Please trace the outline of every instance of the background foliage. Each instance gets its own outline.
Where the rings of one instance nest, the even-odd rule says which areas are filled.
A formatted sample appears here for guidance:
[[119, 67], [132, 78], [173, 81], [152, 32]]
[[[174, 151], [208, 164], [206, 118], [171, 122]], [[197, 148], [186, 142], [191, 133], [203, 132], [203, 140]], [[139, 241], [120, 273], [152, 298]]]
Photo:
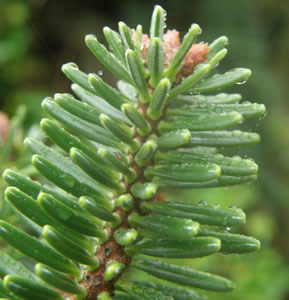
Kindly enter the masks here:
[[[257, 125], [247, 124], [252, 130], [261, 133], [262, 140], [259, 145], [243, 150], [258, 163], [260, 168], [258, 181], [250, 185], [226, 188], [184, 192], [182, 200], [189, 198], [210, 203], [227, 205], [231, 203], [243, 208], [248, 217], [247, 223], [242, 230], [245, 234], [254, 236], [262, 241], [262, 250], [258, 253], [241, 256], [232, 255], [225, 257], [219, 255], [199, 260], [195, 260], [194, 264], [206, 271], [214, 271], [219, 274], [231, 277], [239, 283], [234, 293], [219, 296], [211, 293], [213, 299], [263, 299], [289, 299], [289, 228], [288, 224], [289, 204], [289, 119], [288, 88], [289, 68], [289, 8], [287, 0], [247, 0], [239, 1], [217, 0], [181, 0], [177, 1], [158, 1], [167, 11], [169, 16], [168, 25], [170, 29], [177, 28], [181, 33], [185, 33], [191, 23], [196, 22], [203, 28], [203, 41], [210, 41], [221, 35], [229, 36], [229, 54], [222, 64], [221, 71], [240, 66], [252, 69], [253, 75], [244, 87], [237, 87], [244, 100], [265, 103], [269, 115]], [[21, 0], [1, 0], [0, 5], [0, 108], [12, 117], [20, 103], [25, 103], [27, 110], [23, 125], [24, 134], [39, 135], [31, 126], [39, 121], [42, 116], [39, 103], [46, 96], [58, 92], [68, 92], [70, 84], [61, 73], [60, 68], [63, 63], [74, 60], [85, 72], [102, 71], [102, 66], [96, 65], [95, 60], [85, 47], [83, 40], [84, 34], [95, 33], [103, 43], [102, 27], [106, 25], [114, 29], [118, 20], [123, 20], [133, 28], [140, 22], [147, 31], [154, 1], [111, 0], [103, 1], [93, 1]], [[23, 131], [17, 131], [12, 144], [12, 153], [9, 157], [10, 163], [16, 161], [16, 167], [26, 169], [25, 151], [20, 142]], [[12, 222], [19, 222], [16, 217], [2, 210], [1, 218], [12, 218]], [[115, 81], [104, 71], [103, 78], [111, 84]], [[7, 161], [1, 163], [1, 171], [7, 166]], [[31, 170], [26, 170], [31, 176]]]

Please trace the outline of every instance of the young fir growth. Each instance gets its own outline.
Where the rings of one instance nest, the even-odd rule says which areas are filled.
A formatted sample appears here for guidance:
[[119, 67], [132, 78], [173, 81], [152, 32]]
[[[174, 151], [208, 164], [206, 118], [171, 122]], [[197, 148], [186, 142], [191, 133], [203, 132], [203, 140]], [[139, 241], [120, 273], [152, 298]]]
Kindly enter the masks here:
[[[73, 63], [64, 64], [62, 71], [72, 82], [73, 94], [58, 94], [43, 101], [42, 106], [51, 118], [42, 120], [40, 127], [54, 145], [50, 147], [35, 139], [26, 139], [25, 144], [33, 154], [31, 163], [43, 177], [43, 184], [12, 170], [4, 171], [4, 178], [10, 186], [5, 191], [6, 199], [33, 229], [32, 236], [4, 221], [0, 221], [0, 237], [10, 245], [1, 255], [0, 271], [5, 276], [0, 285], [0, 296], [6, 299], [100, 299], [173, 299], [177, 300], [204, 299], [194, 288], [224, 292], [231, 291], [235, 285], [228, 279], [176, 264], [175, 259], [192, 259], [220, 253], [246, 253], [259, 250], [260, 242], [251, 237], [224, 232], [223, 228], [245, 224], [245, 215], [241, 209], [197, 204], [199, 200], [187, 201], [165, 201], [158, 191], [162, 188], [200, 188], [219, 187], [251, 182], [256, 179], [258, 167], [253, 160], [219, 155], [218, 148], [256, 144], [259, 140], [259, 134], [232, 129], [247, 119], [264, 116], [265, 105], [241, 101], [241, 95], [219, 92], [224, 88], [246, 81], [251, 74], [250, 69], [238, 68], [219, 75], [213, 70], [226, 55], [227, 38], [223, 36], [210, 43], [195, 43], [202, 30], [194, 23], [180, 43], [178, 31], [169, 30], [164, 34], [166, 12], [158, 5], [153, 12], [149, 36], [142, 33], [142, 25], [133, 30], [121, 21], [117, 32], [105, 27], [103, 32], [109, 47], [103, 46], [93, 34], [86, 37], [87, 46], [100, 62], [119, 79], [116, 88], [110, 86], [97, 74], [85, 74]], [[154, 276], [149, 281], [131, 280], [126, 276], [136, 268]]]

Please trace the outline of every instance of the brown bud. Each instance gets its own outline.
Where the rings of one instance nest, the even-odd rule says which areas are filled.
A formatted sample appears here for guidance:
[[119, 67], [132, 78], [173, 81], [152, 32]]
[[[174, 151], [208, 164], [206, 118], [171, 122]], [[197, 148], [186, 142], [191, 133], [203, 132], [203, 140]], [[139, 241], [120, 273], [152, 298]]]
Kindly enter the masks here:
[[[192, 46], [186, 55], [182, 64], [181, 68], [178, 73], [176, 77], [179, 82], [182, 77], [186, 77], [190, 75], [194, 72], [194, 68], [199, 64], [205, 61], [209, 50], [208, 44], [203, 42], [199, 42], [201, 43], [191, 45]], [[172, 29], [174, 30], [169, 30], [164, 34], [163, 39], [165, 51], [165, 56], [164, 63], [165, 69], [169, 65], [179, 48], [181, 44], [178, 30]], [[142, 34], [142, 57], [146, 63], [147, 60], [149, 44], [150, 40], [147, 34]], [[135, 44], [136, 34], [135, 29], [132, 32], [132, 38]]]
[[0, 113], [0, 131], [1, 139], [4, 143], [5, 142], [7, 135], [9, 131], [10, 123], [10, 121], [8, 117], [5, 113], [1, 112]]

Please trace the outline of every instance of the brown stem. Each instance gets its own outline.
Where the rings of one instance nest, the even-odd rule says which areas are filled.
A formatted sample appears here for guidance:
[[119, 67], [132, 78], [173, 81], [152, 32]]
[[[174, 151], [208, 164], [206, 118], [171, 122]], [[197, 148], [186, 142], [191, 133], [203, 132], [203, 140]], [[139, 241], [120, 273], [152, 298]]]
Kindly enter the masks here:
[[[114, 237], [114, 233], [116, 229], [112, 229], [108, 224], [107, 228], [109, 235], [109, 240], [99, 247], [96, 254], [100, 262], [100, 267], [96, 270], [92, 272], [86, 271], [84, 278], [80, 284], [86, 287], [88, 294], [85, 300], [95, 300], [99, 294], [106, 291], [111, 294], [114, 290], [114, 283], [128, 270], [131, 260], [124, 251], [124, 247], [116, 243]], [[106, 265], [110, 260], [115, 260], [125, 265], [125, 267], [118, 276], [109, 281], [104, 281], [104, 274]], [[114, 212], [120, 215], [122, 222], [117, 229], [126, 229], [131, 227], [127, 220], [131, 212], [124, 212], [121, 208], [117, 207]], [[139, 109], [142, 113], [144, 117], [150, 124], [152, 128], [151, 134], [157, 135], [157, 122], [150, 120], [147, 116], [146, 111], [149, 106], [139, 102]], [[132, 163], [131, 166], [135, 171], [137, 175], [135, 182], [144, 183], [145, 179], [143, 174], [144, 168], [140, 168], [134, 161], [134, 155], [131, 155], [131, 159]], [[141, 213], [139, 206], [141, 199], [135, 199], [135, 206], [132, 210], [138, 213]], [[135, 137], [139, 140], [142, 145], [145, 142], [146, 138], [139, 136], [136, 130], [135, 132]], [[129, 184], [125, 182], [126, 188], [126, 193], [130, 193], [130, 190], [133, 183]]]

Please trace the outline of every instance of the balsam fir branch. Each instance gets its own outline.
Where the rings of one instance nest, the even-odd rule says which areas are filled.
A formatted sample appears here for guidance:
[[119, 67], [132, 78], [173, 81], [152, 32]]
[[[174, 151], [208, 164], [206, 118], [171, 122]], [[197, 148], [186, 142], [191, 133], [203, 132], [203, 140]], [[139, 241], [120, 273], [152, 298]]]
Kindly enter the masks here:
[[[247, 80], [251, 73], [249, 69], [239, 68], [224, 73], [212, 75], [212, 71], [226, 55], [227, 38], [223, 36], [210, 43], [195, 43], [202, 30], [194, 23], [181, 42], [177, 30], [164, 32], [166, 13], [159, 5], [154, 7], [149, 35], [143, 34], [141, 24], [134, 31], [121, 21], [117, 32], [105, 27], [104, 32], [110, 51], [91, 34], [86, 37], [87, 46], [104, 67], [119, 79], [117, 88], [111, 87], [97, 74], [85, 74], [73, 63], [64, 64], [62, 71], [73, 82], [72, 87], [75, 97], [69, 94], [58, 94], [43, 101], [42, 106], [52, 119], [42, 119], [41, 129], [56, 146], [50, 147], [30, 137], [24, 142], [33, 154], [32, 165], [50, 184], [37, 182], [11, 169], [6, 170], [3, 175], [9, 186], [5, 193], [6, 199], [32, 228], [37, 237], [29, 235], [4, 221], [0, 221], [0, 236], [13, 248], [34, 261], [34, 271], [26, 268], [10, 251], [1, 251], [0, 272], [6, 276], [0, 283], [0, 297], [11, 299], [100, 299], [173, 299], [177, 300], [206, 299], [192, 288], [224, 292], [233, 290], [234, 284], [229, 279], [160, 260], [164, 258], [197, 258], [219, 253], [246, 253], [259, 250], [260, 242], [251, 237], [223, 232], [222, 228], [245, 224], [245, 214], [240, 209], [180, 202], [167, 202], [159, 193], [159, 188], [200, 188], [226, 186], [250, 182], [256, 178], [258, 167], [251, 159], [222, 156], [216, 148], [256, 144], [259, 140], [259, 134], [231, 129], [247, 119], [264, 116], [265, 105], [246, 102], [240, 103], [242, 95], [219, 93], [222, 89]], [[156, 277], [156, 281], [127, 280], [122, 275], [130, 271], [136, 268]]]

